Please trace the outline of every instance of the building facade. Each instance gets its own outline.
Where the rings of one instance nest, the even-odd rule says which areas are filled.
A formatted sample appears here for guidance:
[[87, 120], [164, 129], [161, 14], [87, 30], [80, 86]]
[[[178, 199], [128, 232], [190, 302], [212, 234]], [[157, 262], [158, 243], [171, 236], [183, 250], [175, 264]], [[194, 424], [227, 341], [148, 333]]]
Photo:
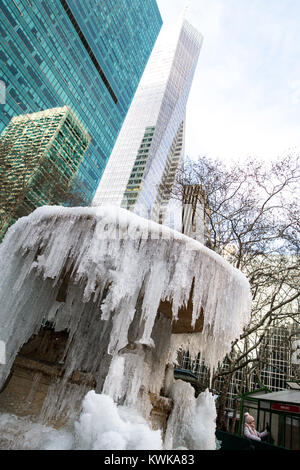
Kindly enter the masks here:
[[107, 162], [162, 24], [161, 17], [155, 0], [91, 0], [83, 2], [79, 0], [1, 0], [0, 5], [0, 35], [1, 39], [0, 62], [0, 132], [7, 126], [11, 118], [22, 113], [27, 114], [55, 107], [70, 106], [91, 134], [91, 144], [78, 170], [78, 175], [85, 189], [86, 203], [91, 201]]
[[296, 322], [288, 325], [279, 325], [268, 329], [267, 333], [262, 342], [260, 356], [266, 359], [260, 363], [260, 374], [262, 383], [268, 388], [273, 391], [278, 391], [286, 388], [286, 380], [300, 379], [300, 330], [299, 326]]
[[159, 207], [166, 204], [166, 196], [163, 192], [162, 181], [169, 179], [169, 171], [175, 172], [178, 164], [183, 155], [184, 145], [184, 131], [185, 113], [187, 101], [202, 43], [202, 36], [185, 20], [181, 19], [171, 30], [161, 31], [115, 145], [93, 201], [93, 206], [108, 203], [127, 208], [142, 216], [159, 221]]
[[12, 118], [10, 123], [0, 135], [0, 237], [2, 237], [7, 229], [17, 218], [27, 215], [39, 206], [54, 204], [62, 204], [70, 198], [78, 197], [70, 191], [74, 177], [82, 161], [90, 143], [90, 136], [77, 118], [75, 114], [68, 106], [60, 108], [55, 108], [31, 114], [27, 114]]
[[[298, 322], [288, 322], [272, 326], [267, 328], [258, 354], [261, 359], [258, 363], [257, 368], [253, 369], [249, 364], [249, 371], [238, 370], [233, 374], [228, 387], [226, 407], [229, 419], [236, 405], [236, 398], [243, 393], [253, 391], [265, 387], [274, 392], [287, 389], [289, 381], [300, 381], [300, 331]], [[188, 370], [193, 372], [198, 377], [199, 383], [202, 389], [209, 387], [210, 381], [210, 371], [201, 358], [200, 352], [194, 360], [192, 360], [188, 351], [185, 351], [180, 358], [180, 367], [184, 370]], [[221, 391], [225, 379], [220, 377], [213, 383], [213, 392], [217, 394]], [[228, 364], [225, 359], [221, 367], [225, 372], [228, 368]]]
[[182, 189], [182, 233], [204, 244], [205, 238], [205, 195], [203, 190], [200, 185], [196, 184], [185, 184]]
[[169, 208], [170, 194], [171, 196], [175, 178], [176, 172], [179, 164], [183, 162], [184, 158], [185, 129], [185, 118], [184, 118], [174, 138], [169, 151], [168, 154], [164, 170], [158, 190], [158, 193], [156, 199], [156, 204], [159, 209], [158, 216], [158, 222], [162, 224], [166, 221], [167, 216]]

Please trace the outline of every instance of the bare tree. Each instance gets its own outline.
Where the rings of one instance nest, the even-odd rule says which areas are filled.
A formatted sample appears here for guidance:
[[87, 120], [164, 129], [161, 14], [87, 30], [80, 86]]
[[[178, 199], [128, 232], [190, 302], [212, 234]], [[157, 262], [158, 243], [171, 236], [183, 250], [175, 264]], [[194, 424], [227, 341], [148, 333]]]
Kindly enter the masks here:
[[250, 283], [253, 298], [251, 320], [241, 336], [234, 341], [230, 352], [213, 376], [213, 383], [221, 383], [219, 392], [218, 427], [222, 426], [228, 387], [238, 372], [240, 375], [240, 382], [244, 391], [250, 388], [249, 378], [254, 372], [259, 383], [259, 364], [267, 361], [266, 348], [266, 333], [272, 325], [283, 323], [289, 319], [294, 322], [299, 321], [299, 251], [300, 247], [299, 238], [299, 194], [300, 172], [299, 155], [289, 155], [271, 163], [265, 163], [251, 158], [242, 164], [226, 165], [220, 161], [203, 157], [196, 161], [187, 160], [184, 166], [178, 170], [170, 196], [183, 201], [184, 189], [188, 183], [199, 189], [199, 202], [204, 207], [205, 244], [224, 257], [232, 264], [246, 275]]

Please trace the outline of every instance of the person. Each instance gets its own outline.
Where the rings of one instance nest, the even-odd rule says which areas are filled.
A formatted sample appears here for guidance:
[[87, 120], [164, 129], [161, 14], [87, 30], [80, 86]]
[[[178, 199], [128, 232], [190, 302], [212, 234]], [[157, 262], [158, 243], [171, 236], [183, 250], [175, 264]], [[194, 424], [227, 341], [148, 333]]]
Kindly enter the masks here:
[[253, 440], [260, 441], [262, 440], [262, 438], [269, 434], [268, 427], [262, 432], [258, 432], [255, 428], [255, 421], [253, 417], [249, 413], [245, 413], [244, 436]]

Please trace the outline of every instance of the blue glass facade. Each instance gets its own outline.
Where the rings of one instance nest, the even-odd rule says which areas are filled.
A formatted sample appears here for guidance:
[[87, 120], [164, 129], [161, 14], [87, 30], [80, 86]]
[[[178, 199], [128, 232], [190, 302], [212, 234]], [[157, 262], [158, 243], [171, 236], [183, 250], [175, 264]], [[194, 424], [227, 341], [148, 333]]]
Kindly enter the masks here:
[[161, 17], [155, 0], [10, 0], [0, 0], [0, 78], [6, 85], [6, 103], [0, 105], [0, 133], [13, 116], [66, 105], [71, 107], [85, 126], [91, 136], [91, 143], [76, 176], [83, 182], [87, 202], [91, 201], [95, 192], [152, 49], [162, 24]]

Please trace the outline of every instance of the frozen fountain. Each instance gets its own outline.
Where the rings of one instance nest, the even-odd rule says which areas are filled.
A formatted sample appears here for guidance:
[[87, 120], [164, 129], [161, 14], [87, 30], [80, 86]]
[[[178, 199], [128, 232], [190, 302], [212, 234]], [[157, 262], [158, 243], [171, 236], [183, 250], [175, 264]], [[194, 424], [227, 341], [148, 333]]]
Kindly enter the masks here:
[[[0, 293], [0, 339], [5, 345], [5, 363], [0, 366], [0, 447], [5, 448], [58, 448], [112, 448], [117, 449], [148, 448], [214, 448], [214, 428], [215, 410], [212, 395], [207, 391], [195, 398], [193, 387], [181, 381], [174, 381], [173, 366], [179, 349], [184, 348], [195, 354], [200, 351], [209, 367], [215, 367], [230, 349], [231, 341], [239, 336], [249, 318], [250, 300], [249, 284], [245, 277], [218, 255], [201, 244], [177, 232], [115, 207], [80, 208], [43, 207], [16, 222], [9, 230], [0, 247], [1, 270]], [[41, 436], [46, 436], [48, 444], [40, 443]]]

